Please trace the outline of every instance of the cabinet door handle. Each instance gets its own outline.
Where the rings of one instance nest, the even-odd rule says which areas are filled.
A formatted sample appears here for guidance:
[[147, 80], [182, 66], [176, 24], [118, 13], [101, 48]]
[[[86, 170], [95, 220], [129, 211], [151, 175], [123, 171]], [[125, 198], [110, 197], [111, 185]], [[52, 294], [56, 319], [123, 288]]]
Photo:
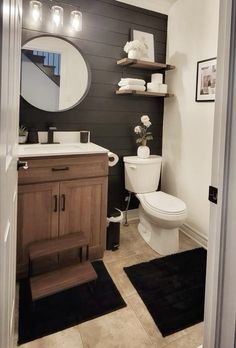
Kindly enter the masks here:
[[54, 195], [54, 212], [57, 212], [58, 208], [58, 196], [56, 195]]
[[68, 171], [69, 169], [69, 167], [54, 167], [53, 166], [52, 171]]
[[66, 198], [65, 194], [62, 194], [61, 196], [62, 202], [62, 206], [61, 210], [64, 211], [65, 211]]

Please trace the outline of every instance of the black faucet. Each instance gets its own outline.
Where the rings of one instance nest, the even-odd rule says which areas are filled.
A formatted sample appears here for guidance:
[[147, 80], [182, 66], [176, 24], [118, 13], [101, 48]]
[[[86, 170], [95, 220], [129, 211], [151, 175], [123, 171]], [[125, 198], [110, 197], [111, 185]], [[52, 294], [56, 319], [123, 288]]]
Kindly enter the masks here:
[[51, 125], [49, 125], [48, 128], [48, 139], [47, 143], [41, 143], [44, 144], [59, 144], [59, 142], [54, 142], [54, 131], [58, 130], [57, 129], [55, 126]]

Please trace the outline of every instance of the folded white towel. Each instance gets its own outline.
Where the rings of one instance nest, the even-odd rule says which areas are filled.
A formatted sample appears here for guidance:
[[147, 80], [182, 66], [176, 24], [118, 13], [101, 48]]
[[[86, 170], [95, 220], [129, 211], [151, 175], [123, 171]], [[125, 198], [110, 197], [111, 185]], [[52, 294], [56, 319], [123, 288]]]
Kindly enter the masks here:
[[118, 84], [119, 86], [134, 85], [139, 85], [144, 86], [146, 82], [144, 81], [146, 80], [131, 78], [121, 78], [121, 80]]
[[132, 90], [141, 91], [145, 91], [146, 89], [146, 87], [145, 86], [137, 85], [124, 85], [126, 86], [122, 86], [118, 89], [122, 91], [123, 90]]

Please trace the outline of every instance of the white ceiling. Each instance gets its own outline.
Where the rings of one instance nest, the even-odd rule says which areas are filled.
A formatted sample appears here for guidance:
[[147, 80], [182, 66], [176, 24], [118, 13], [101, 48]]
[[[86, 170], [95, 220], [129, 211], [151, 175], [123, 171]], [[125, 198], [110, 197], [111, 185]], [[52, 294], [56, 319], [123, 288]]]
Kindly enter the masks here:
[[118, 1], [143, 8], [157, 12], [168, 14], [169, 11], [171, 7], [177, 0], [134, 0], [116, 0]]

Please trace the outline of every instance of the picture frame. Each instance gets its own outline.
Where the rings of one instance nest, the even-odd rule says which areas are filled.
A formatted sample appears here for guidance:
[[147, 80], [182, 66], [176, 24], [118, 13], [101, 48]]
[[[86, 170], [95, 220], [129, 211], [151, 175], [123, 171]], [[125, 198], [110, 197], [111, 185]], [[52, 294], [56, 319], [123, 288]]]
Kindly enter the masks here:
[[197, 67], [196, 88], [196, 96], [195, 98], [196, 102], [214, 102], [215, 100], [216, 78], [217, 62], [217, 58], [215, 57], [213, 58], [212, 58], [200, 61], [197, 62]]
[[142, 42], [147, 46], [147, 50], [144, 56], [139, 59], [141, 60], [152, 62], [155, 62], [155, 53], [154, 40], [154, 36], [152, 33], [140, 31], [135, 29], [131, 29], [130, 33], [131, 41], [136, 40], [138, 40]]

